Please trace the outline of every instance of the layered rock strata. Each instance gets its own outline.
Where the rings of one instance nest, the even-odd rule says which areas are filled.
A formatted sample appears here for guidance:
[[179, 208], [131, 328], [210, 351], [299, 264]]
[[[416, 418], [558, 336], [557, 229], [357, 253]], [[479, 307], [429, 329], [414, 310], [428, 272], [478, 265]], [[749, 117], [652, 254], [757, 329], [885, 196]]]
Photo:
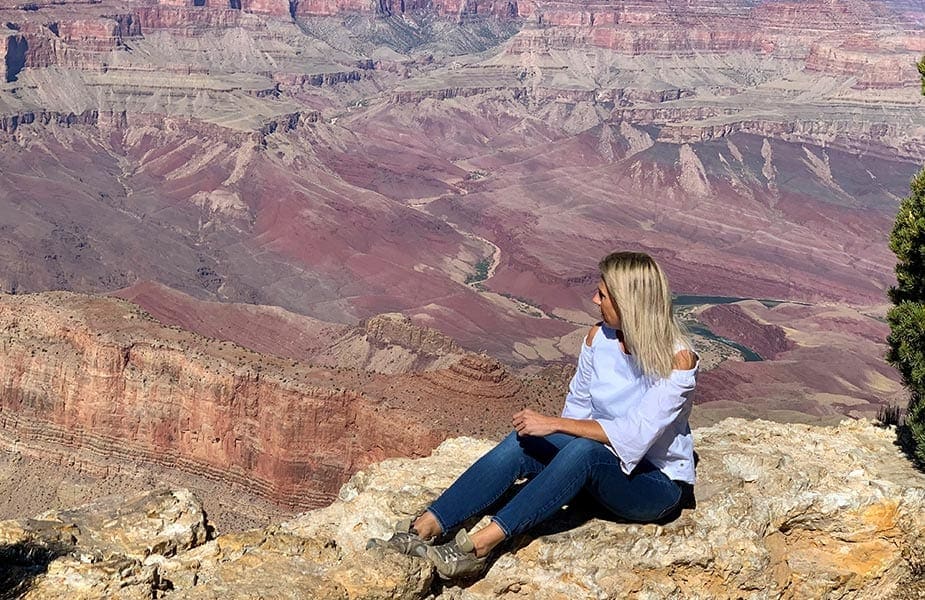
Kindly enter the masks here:
[[326, 348], [311, 358], [315, 362], [333, 367], [341, 365], [387, 374], [396, 374], [444, 369], [459, 362], [467, 353], [450, 338], [433, 329], [415, 326], [409, 317], [396, 313], [386, 313], [366, 319], [354, 328], [349, 328], [340, 335], [332, 338]]
[[921, 53], [922, 45], [915, 23], [896, 28], [896, 19], [902, 19], [902, 3], [847, 1], [834, 5], [829, 2], [736, 2], [719, 4], [712, 2], [689, 3], [681, 10], [668, 10], [663, 6], [645, 2], [553, 2], [536, 2], [532, 11], [534, 25], [523, 35], [517, 37], [509, 48], [513, 53], [553, 49], [567, 50], [578, 45], [596, 46], [635, 56], [746, 53], [803, 61], [807, 70], [833, 74], [851, 74], [858, 88], [894, 88], [913, 84], [918, 80], [913, 70], [895, 60], [896, 52]]
[[0, 347], [4, 358], [0, 366], [0, 439], [63, 464], [83, 464], [84, 470], [104, 472], [108, 463], [150, 464], [174, 468], [243, 488], [287, 506], [305, 508], [329, 503], [343, 480], [361, 466], [389, 455], [425, 454], [443, 436], [437, 431], [407, 418], [401, 429], [390, 426], [403, 412], [398, 409], [379, 414], [378, 401], [356, 391], [364, 376], [351, 371], [343, 375], [253, 353], [230, 343], [212, 344], [192, 334], [160, 325], [133, 306], [115, 299], [103, 300], [59, 292], [45, 297], [5, 296], [0, 299]]
[[[450, 338], [399, 315], [381, 315], [353, 328], [316, 321], [272, 307], [224, 304], [217, 308], [155, 285], [140, 285], [124, 293], [152, 310], [167, 326], [125, 301], [60, 292], [29, 295], [0, 295], [0, 445], [11, 452], [2, 472], [19, 473], [24, 493], [32, 493], [38, 505], [47, 506], [64, 485], [66, 498], [85, 498], [94, 480], [112, 491], [139, 490], [153, 482], [188, 486], [207, 495], [208, 508], [224, 530], [262, 522], [270, 515], [330, 503], [340, 485], [360, 467], [389, 456], [424, 455], [449, 434], [498, 435], [509, 429], [510, 415], [524, 406], [550, 413], [559, 411], [566, 379], [519, 377], [495, 359], [462, 351]], [[0, 499], [0, 515], [21, 510], [23, 498], [16, 494]], [[244, 500], [215, 501], [222, 496], [239, 493], [261, 504], [250, 521]], [[50, 470], [62, 476], [44, 487], [35, 477]], [[249, 326], [261, 327], [261, 336], [250, 335]], [[207, 338], [179, 327], [197, 327]], [[275, 346], [267, 333], [279, 334]]]
[[[601, 597], [640, 598], [802, 598], [907, 599], [925, 594], [921, 579], [925, 556], [925, 479], [892, 444], [896, 433], [861, 420], [826, 428], [732, 419], [694, 432], [700, 454], [696, 507], [666, 525], [642, 525], [609, 521], [587, 504], [573, 504], [533, 531], [506, 543], [481, 577], [461, 585], [435, 580], [430, 563], [381, 548], [366, 549], [368, 539], [388, 536], [393, 519], [412, 515], [452, 482], [466, 466], [491, 447], [491, 443], [464, 438], [446, 441], [429, 459], [397, 459], [370, 466], [347, 482], [333, 505], [265, 529], [226, 535], [202, 544], [197, 506], [187, 506], [185, 518], [170, 517], [170, 534], [148, 529], [158, 510], [175, 510], [164, 492], [128, 503], [116, 524], [80, 537], [75, 555], [53, 558], [37, 568], [26, 598], [91, 598], [99, 590], [112, 590], [122, 598], [273, 598], [487, 600], [521, 597], [541, 599]], [[44, 530], [68, 531], [71, 517], [43, 517], [43, 521], [0, 522], [0, 534], [7, 543], [40, 539]], [[167, 543], [121, 544], [125, 550], [99, 552], [100, 544], [113, 548], [108, 539], [138, 538], [138, 521], [144, 534]]]

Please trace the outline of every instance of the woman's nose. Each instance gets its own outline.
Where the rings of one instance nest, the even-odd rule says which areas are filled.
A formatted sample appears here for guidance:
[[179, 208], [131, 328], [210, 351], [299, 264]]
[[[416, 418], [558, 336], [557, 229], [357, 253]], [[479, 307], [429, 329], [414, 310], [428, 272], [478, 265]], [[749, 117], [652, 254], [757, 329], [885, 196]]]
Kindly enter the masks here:
[[593, 296], [593, 302], [600, 307], [601, 303], [600, 295], [597, 291]]

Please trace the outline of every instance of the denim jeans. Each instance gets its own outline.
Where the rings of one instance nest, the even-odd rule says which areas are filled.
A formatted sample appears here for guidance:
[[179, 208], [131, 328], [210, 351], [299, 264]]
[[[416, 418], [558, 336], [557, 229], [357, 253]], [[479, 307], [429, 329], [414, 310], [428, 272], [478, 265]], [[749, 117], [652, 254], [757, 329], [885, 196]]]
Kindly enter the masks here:
[[470, 517], [480, 514], [499, 500], [519, 478], [530, 479], [492, 518], [508, 537], [522, 533], [551, 516], [583, 489], [617, 517], [633, 521], [644, 522], [659, 520], [680, 507], [682, 488], [646, 461], [629, 476], [623, 473], [617, 457], [601, 442], [560, 433], [543, 436], [520, 436], [512, 432], [494, 448], [467, 469], [428, 509], [436, 518], [443, 532], [449, 532]]

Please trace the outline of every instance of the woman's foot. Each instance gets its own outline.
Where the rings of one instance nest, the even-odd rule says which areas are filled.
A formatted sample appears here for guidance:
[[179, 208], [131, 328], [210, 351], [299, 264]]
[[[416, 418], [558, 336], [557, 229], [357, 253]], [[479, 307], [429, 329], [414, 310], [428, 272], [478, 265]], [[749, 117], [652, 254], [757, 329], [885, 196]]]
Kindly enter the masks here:
[[441, 578], [446, 579], [458, 578], [479, 573], [485, 568], [488, 556], [492, 549], [506, 538], [503, 530], [493, 522], [470, 536], [465, 530], [460, 530], [453, 541], [439, 546], [432, 546], [425, 549], [426, 555], [434, 565]]
[[403, 554], [417, 556], [424, 558], [426, 555], [425, 551], [431, 541], [421, 538], [413, 528], [410, 520], [403, 520], [396, 523], [396, 530], [389, 539], [384, 542], [386, 546]]
[[475, 546], [470, 537], [465, 530], [460, 530], [453, 541], [439, 546], [430, 546], [425, 549], [426, 556], [434, 565], [439, 576], [444, 579], [452, 579], [477, 574], [483, 570], [487, 561], [487, 556], [477, 557], [475, 550]]
[[424, 558], [426, 554], [426, 549], [431, 546], [436, 538], [441, 532], [439, 524], [430, 512], [425, 512], [414, 520], [408, 519], [400, 521], [396, 524], [395, 533], [385, 542], [386, 546], [403, 554], [417, 556]]

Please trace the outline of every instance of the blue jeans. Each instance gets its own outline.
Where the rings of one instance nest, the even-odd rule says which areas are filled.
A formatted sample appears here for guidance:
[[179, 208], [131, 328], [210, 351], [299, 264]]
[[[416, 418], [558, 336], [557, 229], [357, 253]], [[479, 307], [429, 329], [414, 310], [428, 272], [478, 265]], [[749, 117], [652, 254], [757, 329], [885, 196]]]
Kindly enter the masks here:
[[623, 473], [617, 457], [601, 442], [560, 433], [539, 437], [518, 435], [513, 431], [494, 448], [467, 469], [428, 509], [436, 518], [443, 532], [449, 532], [471, 517], [480, 514], [499, 500], [519, 478], [530, 479], [506, 505], [502, 507], [492, 519], [508, 537], [524, 532], [552, 515], [584, 489], [615, 516], [632, 521], [647, 522], [662, 519], [680, 507], [682, 488], [649, 463], [643, 463], [629, 476]]

